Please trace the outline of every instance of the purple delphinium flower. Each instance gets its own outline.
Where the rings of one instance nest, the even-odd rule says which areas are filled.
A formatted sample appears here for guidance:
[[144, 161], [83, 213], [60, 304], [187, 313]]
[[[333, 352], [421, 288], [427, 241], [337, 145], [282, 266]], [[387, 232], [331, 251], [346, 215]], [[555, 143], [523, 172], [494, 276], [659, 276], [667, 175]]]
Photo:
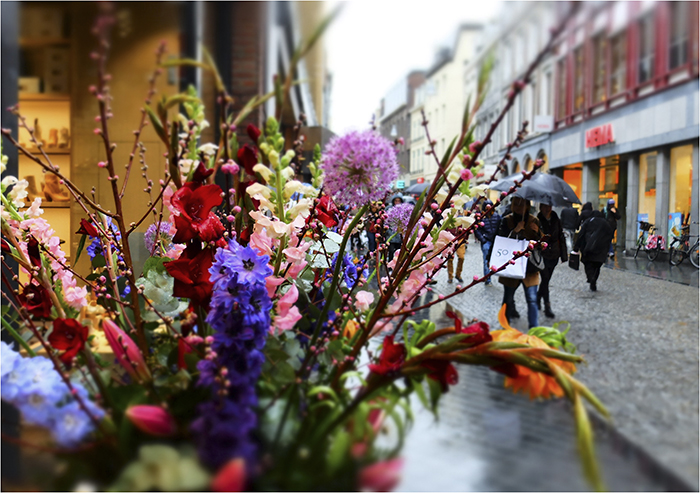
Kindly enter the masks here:
[[410, 218], [414, 208], [413, 204], [407, 203], [403, 203], [392, 207], [387, 210], [387, 217], [385, 223], [392, 233], [397, 233], [401, 235], [405, 234], [409, 224]]
[[233, 457], [243, 457], [249, 467], [253, 467], [256, 450], [252, 434], [257, 425], [257, 418], [253, 409], [257, 402], [255, 387], [264, 362], [263, 350], [271, 322], [270, 315], [272, 303], [265, 286], [265, 278], [273, 273], [267, 265], [269, 256], [258, 256], [255, 249], [241, 246], [234, 240], [230, 240], [227, 249], [219, 248], [215, 255], [215, 260], [210, 269], [213, 292], [207, 321], [215, 331], [211, 348], [218, 355], [213, 359], [204, 359], [197, 364], [200, 375], [198, 385], [212, 388], [212, 400], [201, 404], [198, 409], [199, 418], [193, 422], [191, 428], [195, 434], [201, 459], [210, 466], [217, 468]]
[[160, 227], [158, 227], [158, 223], [154, 223], [149, 227], [144, 235], [144, 243], [147, 250], [150, 254], [156, 255], [160, 253], [157, 249], [153, 251], [157, 241], [161, 243], [164, 250], [165, 251], [169, 250], [172, 246], [172, 236], [170, 233], [172, 227], [170, 223], [164, 221], [160, 223]]
[[375, 200], [381, 200], [391, 189], [392, 182], [398, 178], [399, 167], [396, 156], [397, 152], [394, 146], [386, 139], [374, 131], [370, 130], [362, 132], [352, 132], [341, 137], [334, 137], [328, 144], [322, 157], [321, 167], [325, 173], [324, 182], [324, 188], [338, 203], [355, 207], [361, 206]]

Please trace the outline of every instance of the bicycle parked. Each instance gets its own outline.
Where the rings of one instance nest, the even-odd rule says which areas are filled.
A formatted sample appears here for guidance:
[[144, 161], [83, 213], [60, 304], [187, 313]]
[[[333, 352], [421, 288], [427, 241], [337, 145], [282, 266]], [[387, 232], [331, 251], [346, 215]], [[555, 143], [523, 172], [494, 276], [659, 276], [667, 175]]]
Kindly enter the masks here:
[[[669, 259], [670, 265], [678, 266], [687, 257], [696, 268], [700, 268], [700, 261], [699, 257], [700, 253], [700, 235], [689, 235], [690, 225], [687, 225], [682, 227], [682, 233], [680, 237], [674, 236], [669, 248], [670, 254]], [[690, 241], [693, 237], [697, 238], [691, 247]], [[698, 224], [696, 221], [694, 224]]]
[[643, 247], [646, 252], [647, 257], [650, 261], [654, 261], [658, 256], [660, 251], [665, 249], [665, 241], [662, 235], [653, 234], [657, 229], [654, 224], [643, 221], [637, 221], [640, 225], [640, 233], [636, 243], [636, 250], [634, 256], [635, 260]]

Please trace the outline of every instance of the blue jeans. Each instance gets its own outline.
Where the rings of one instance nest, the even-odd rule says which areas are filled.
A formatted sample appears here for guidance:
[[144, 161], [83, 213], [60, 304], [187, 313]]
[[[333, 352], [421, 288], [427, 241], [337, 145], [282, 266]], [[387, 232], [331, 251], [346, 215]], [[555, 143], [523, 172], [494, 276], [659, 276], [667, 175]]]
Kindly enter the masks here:
[[[492, 242], [481, 242], [481, 247], [483, 258], [483, 275], [486, 276], [489, 272], [489, 267], [488, 254], [492, 244]], [[491, 278], [487, 279], [487, 283], [491, 283]]]
[[[538, 314], [537, 297], [538, 285], [527, 287], [523, 286], [525, 291], [525, 296], [528, 308], [528, 328], [530, 328], [538, 326]], [[518, 287], [512, 287], [504, 286], [505, 291], [504, 296], [507, 306], [513, 306], [514, 300], [514, 294]]]

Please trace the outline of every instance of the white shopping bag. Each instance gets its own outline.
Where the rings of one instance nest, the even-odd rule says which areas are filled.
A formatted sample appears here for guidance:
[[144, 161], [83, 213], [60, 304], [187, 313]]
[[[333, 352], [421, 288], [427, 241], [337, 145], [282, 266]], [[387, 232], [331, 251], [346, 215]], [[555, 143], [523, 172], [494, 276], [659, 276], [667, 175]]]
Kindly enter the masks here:
[[[501, 236], [496, 236], [494, 242], [489, 265], [491, 267], [499, 268], [503, 265], [508, 263], [513, 257], [513, 252], [526, 250], [529, 242], [526, 240], [521, 240], [513, 239]], [[499, 272], [495, 275], [517, 279], [524, 279], [526, 275], [527, 264], [528, 258], [524, 256], [516, 259], [514, 264]]]

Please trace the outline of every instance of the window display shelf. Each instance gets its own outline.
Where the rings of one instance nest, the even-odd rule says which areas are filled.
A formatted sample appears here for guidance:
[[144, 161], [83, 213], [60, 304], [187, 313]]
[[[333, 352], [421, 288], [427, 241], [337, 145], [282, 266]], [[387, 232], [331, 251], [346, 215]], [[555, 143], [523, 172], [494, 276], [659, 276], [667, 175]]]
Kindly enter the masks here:
[[[68, 148], [48, 148], [44, 147], [43, 150], [48, 155], [70, 155], [72, 149]], [[41, 151], [35, 147], [28, 147], [27, 150], [33, 154], [41, 155]]]
[[57, 101], [61, 101], [70, 102], [70, 94], [54, 93], [33, 93], [19, 92], [19, 102], [38, 102]]
[[22, 48], [39, 48], [49, 46], [64, 46], [70, 44], [70, 39], [61, 37], [21, 37], [19, 41], [19, 46]]

